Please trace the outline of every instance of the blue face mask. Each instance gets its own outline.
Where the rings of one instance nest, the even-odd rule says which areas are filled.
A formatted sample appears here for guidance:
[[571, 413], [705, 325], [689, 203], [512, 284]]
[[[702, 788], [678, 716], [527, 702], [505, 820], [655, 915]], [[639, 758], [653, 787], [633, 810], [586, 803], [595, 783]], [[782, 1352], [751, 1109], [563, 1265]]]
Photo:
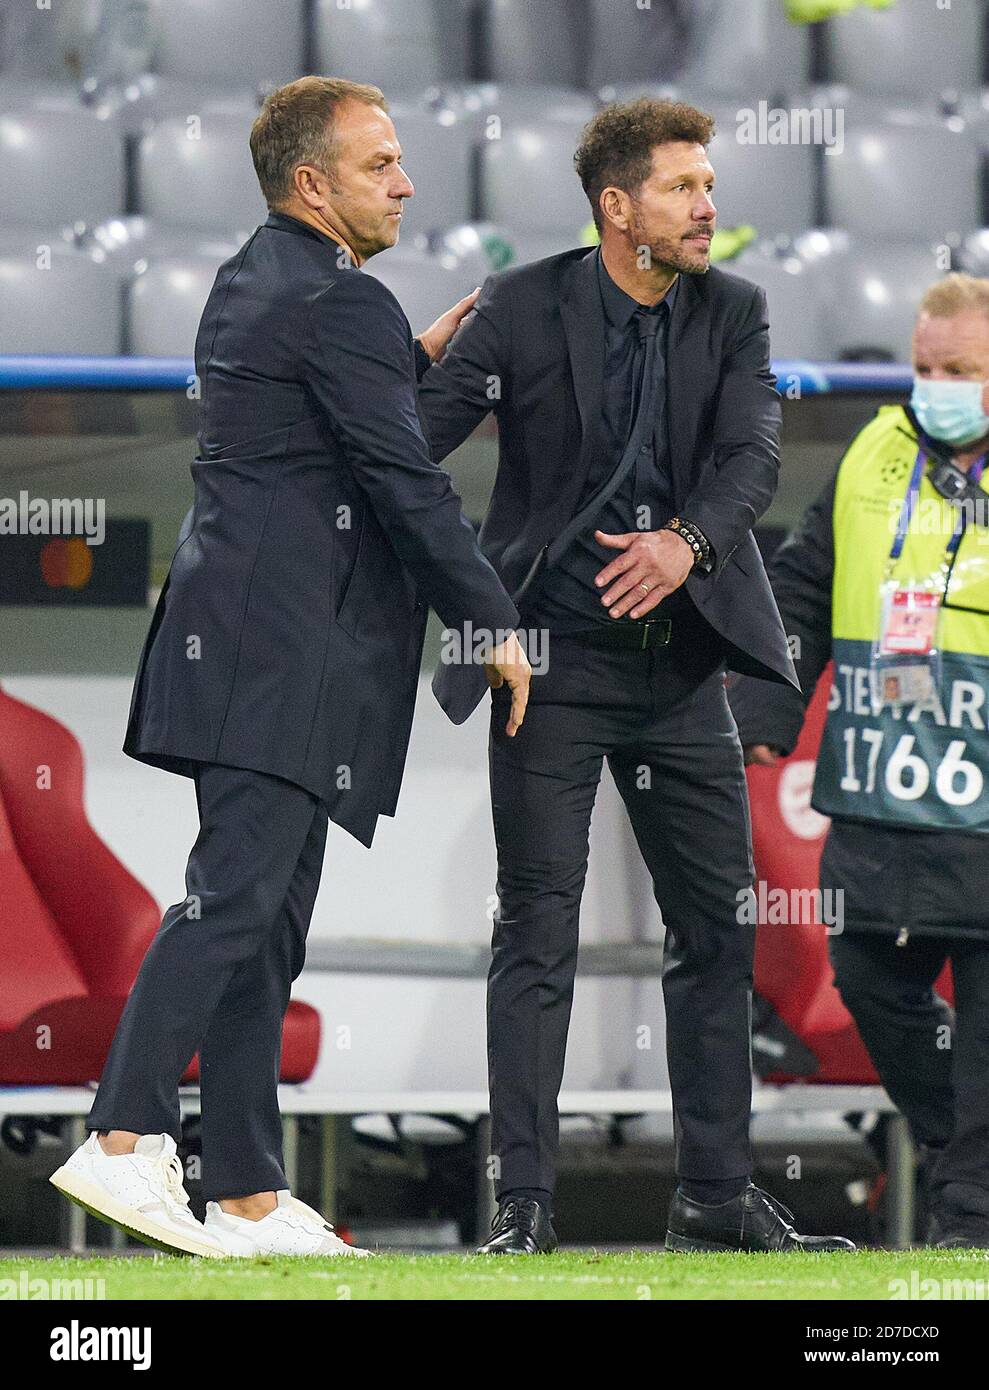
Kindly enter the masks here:
[[982, 410], [982, 397], [983, 383], [969, 380], [937, 380], [915, 377], [910, 404], [923, 431], [931, 438], [958, 446], [973, 442], [989, 433], [989, 417]]

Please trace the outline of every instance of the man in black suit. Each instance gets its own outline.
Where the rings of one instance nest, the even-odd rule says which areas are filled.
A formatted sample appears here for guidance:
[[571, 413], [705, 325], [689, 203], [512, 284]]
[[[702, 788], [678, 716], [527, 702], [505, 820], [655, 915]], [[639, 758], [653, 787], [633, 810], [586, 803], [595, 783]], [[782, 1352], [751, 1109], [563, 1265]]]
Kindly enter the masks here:
[[[557, 1105], [572, 998], [590, 816], [605, 756], [623, 798], [668, 930], [664, 986], [679, 1173], [666, 1242], [671, 1249], [849, 1248], [846, 1241], [797, 1235], [785, 1209], [750, 1183], [750, 1010], [754, 933], [738, 914], [754, 875], [743, 758], [723, 688], [725, 666], [796, 686], [785, 636], [751, 530], [778, 486], [780, 406], [771, 372], [764, 292], [746, 281], [709, 268], [714, 172], [705, 154], [714, 123], [691, 106], [645, 99], [605, 109], [588, 125], [575, 162], [601, 235], [600, 249], [570, 251], [492, 278], [440, 364], [430, 367], [420, 387], [420, 408], [436, 461], [443, 460], [493, 406], [500, 431], [500, 464], [480, 543], [521, 609], [523, 626], [548, 634], [547, 670], [533, 681], [526, 726], [512, 742], [502, 735], [503, 697], [494, 692], [490, 752], [491, 791], [498, 856], [498, 898], [488, 996], [490, 1084], [499, 1209], [484, 1253], [552, 1250], [551, 1206], [558, 1141]], [[433, 689], [453, 721], [463, 722], [481, 698], [484, 685], [470, 665], [450, 660], [438, 668]]]
[[[124, 751], [139, 759], [194, 778], [202, 826], [186, 870], [188, 898], [168, 909], [126, 1005], [87, 1124], [93, 1135], [54, 1178], [62, 1190], [104, 1217], [165, 1248], [211, 1254], [252, 1249], [275, 1253], [340, 1253], [347, 1248], [286, 1191], [277, 1096], [282, 1024], [292, 981], [301, 971], [329, 818], [369, 846], [378, 816], [394, 814], [408, 744], [428, 604], [448, 623], [482, 631], [479, 671], [510, 694], [504, 734], [513, 738], [523, 719], [530, 669], [514, 632], [519, 613], [477, 543], [447, 474], [432, 461], [417, 416], [416, 382], [473, 300], [464, 301], [415, 342], [397, 299], [359, 266], [398, 240], [403, 202], [413, 191], [380, 90], [335, 79], [307, 77], [270, 95], [251, 133], [252, 157], [272, 215], [218, 272], [199, 327], [195, 364], [203, 395], [194, 502], [151, 625], [136, 680]], [[174, 1168], [175, 1143], [181, 1136], [177, 1082], [197, 1049], [200, 1056], [204, 1195], [211, 1201], [205, 1227], [192, 1220]]]

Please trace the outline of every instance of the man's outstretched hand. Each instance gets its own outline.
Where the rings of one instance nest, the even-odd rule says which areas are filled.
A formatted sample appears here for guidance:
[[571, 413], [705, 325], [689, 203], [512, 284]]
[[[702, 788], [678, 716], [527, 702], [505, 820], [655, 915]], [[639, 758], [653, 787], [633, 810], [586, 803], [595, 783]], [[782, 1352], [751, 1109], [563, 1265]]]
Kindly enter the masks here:
[[512, 703], [505, 734], [513, 738], [524, 720], [528, 698], [532, 671], [530, 664], [516, 634], [512, 633], [506, 641], [492, 650], [484, 664], [485, 673], [489, 684], [492, 688], [499, 688], [506, 682], [511, 689]]
[[480, 286], [469, 295], [462, 299], [433, 323], [429, 328], [419, 335], [419, 341], [433, 362], [437, 362], [443, 355], [448, 343], [464, 318], [473, 308], [480, 293]]

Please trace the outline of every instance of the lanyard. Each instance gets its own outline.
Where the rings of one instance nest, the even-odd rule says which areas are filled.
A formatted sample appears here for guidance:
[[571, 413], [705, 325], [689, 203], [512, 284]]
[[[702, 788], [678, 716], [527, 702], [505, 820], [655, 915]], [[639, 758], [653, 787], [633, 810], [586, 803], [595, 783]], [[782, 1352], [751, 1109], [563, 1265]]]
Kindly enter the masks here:
[[[898, 560], [902, 551], [915, 504], [919, 496], [921, 480], [926, 462], [926, 455], [920, 449], [917, 456], [900, 511], [896, 532], [889, 555], [889, 561], [894, 562]], [[957, 550], [966, 527], [966, 516], [963, 510], [959, 517], [952, 535], [947, 544], [945, 553], [947, 557], [953, 558]], [[971, 465], [969, 476], [974, 483], [980, 482], [987, 455], [983, 455]]]

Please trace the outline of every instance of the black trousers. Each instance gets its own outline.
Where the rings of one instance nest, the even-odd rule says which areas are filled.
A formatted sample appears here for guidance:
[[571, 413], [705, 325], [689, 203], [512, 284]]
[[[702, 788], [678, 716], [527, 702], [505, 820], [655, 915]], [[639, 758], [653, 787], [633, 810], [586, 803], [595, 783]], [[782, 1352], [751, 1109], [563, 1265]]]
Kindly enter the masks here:
[[327, 829], [326, 806], [301, 787], [265, 774], [216, 765], [200, 765], [195, 779], [201, 826], [186, 870], [187, 899], [168, 908], [143, 962], [114, 1038], [87, 1128], [181, 1135], [178, 1081], [197, 1049], [200, 1053], [203, 1192], [208, 1201], [286, 1188], [277, 1087], [280, 1071], [282, 1025], [293, 981], [302, 970], [308, 929], [321, 874]]
[[[666, 924], [664, 993], [679, 1175], [696, 1179], [729, 1179], [749, 1175], [751, 1082], [750, 1026], [754, 929], [737, 921], [740, 895], [754, 880], [747, 788], [736, 727], [724, 694], [721, 642], [694, 610], [694, 620], [674, 621], [671, 647], [644, 651], [591, 649], [551, 634], [547, 672], [534, 678], [525, 722], [514, 740], [504, 734], [509, 698], [506, 688], [493, 692], [489, 764], [498, 871], [496, 911], [488, 989], [488, 1046], [496, 1188], [554, 1188], [559, 1129], [557, 1110], [574, 986], [579, 909], [587, 867], [589, 822], [605, 756], [621, 794]], [[635, 1021], [616, 1019], [615, 1028], [627, 1030], [630, 1059], [635, 1047]]]
[[[887, 933], [848, 930], [830, 938], [830, 952], [840, 995], [852, 1015], [888, 1094], [908, 1120], [916, 1142], [924, 1148], [930, 1161], [927, 1180], [930, 1207], [941, 1224], [956, 1218], [989, 1223], [989, 941], [943, 936], [911, 936], [902, 947]], [[954, 1012], [932, 987], [948, 959], [952, 965], [955, 993]]]

